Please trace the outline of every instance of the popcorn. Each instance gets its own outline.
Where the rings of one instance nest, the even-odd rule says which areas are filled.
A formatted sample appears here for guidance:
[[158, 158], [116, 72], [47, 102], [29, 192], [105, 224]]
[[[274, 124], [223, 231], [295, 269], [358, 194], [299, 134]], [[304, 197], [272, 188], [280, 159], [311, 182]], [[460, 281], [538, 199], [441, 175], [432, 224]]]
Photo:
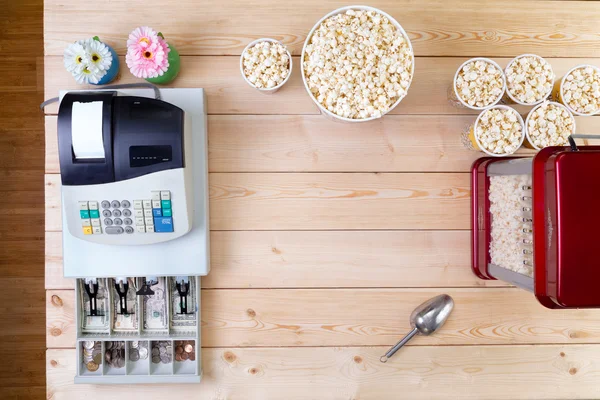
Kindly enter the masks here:
[[532, 175], [505, 175], [501, 176], [490, 176], [489, 198], [490, 202], [490, 212], [492, 216], [490, 250], [491, 263], [518, 273], [533, 277], [533, 266], [524, 264], [523, 239], [531, 239], [531, 234], [523, 232], [523, 229], [531, 229], [531, 224], [523, 222], [523, 207], [531, 207], [531, 201], [526, 202], [523, 198], [523, 186], [532, 187]]
[[519, 148], [524, 134], [522, 124], [520, 117], [515, 110], [508, 108], [495, 107], [483, 111], [480, 115], [475, 125], [475, 135], [483, 149], [494, 154], [512, 154]]
[[561, 90], [562, 99], [564, 103], [577, 113], [590, 115], [594, 114], [600, 110], [600, 70], [594, 66], [587, 65], [576, 69], [570, 72], [565, 78], [562, 83]]
[[504, 90], [504, 76], [503, 71], [490, 62], [483, 60], [474, 60], [464, 64], [457, 74], [454, 84], [457, 96], [464, 102], [472, 107], [483, 108], [494, 104], [502, 97]]
[[273, 89], [284, 83], [290, 72], [290, 65], [291, 61], [288, 53], [286, 49], [282, 44], [267, 41], [263, 41], [257, 43], [253, 46], [246, 49], [242, 56], [243, 72], [248, 81], [255, 87], [261, 89]]
[[527, 133], [529, 141], [539, 149], [550, 146], [562, 146], [568, 144], [568, 137], [575, 132], [575, 121], [573, 115], [563, 106], [557, 103], [553, 103], [545, 102], [532, 110], [527, 119]]
[[542, 58], [537, 56], [523, 56], [514, 59], [507, 67], [505, 71], [507, 83], [507, 92], [516, 100], [525, 104], [534, 104], [539, 102], [546, 98], [552, 91], [554, 79], [554, 74], [552, 68], [548, 62]]
[[413, 54], [408, 40], [397, 27], [385, 16], [375, 11], [349, 10], [344, 13], [335, 15], [323, 21], [315, 31], [306, 46], [303, 66], [307, 87], [319, 104], [332, 113], [341, 117], [353, 119], [364, 119], [381, 116], [390, 110], [391, 106], [406, 95], [412, 78]]

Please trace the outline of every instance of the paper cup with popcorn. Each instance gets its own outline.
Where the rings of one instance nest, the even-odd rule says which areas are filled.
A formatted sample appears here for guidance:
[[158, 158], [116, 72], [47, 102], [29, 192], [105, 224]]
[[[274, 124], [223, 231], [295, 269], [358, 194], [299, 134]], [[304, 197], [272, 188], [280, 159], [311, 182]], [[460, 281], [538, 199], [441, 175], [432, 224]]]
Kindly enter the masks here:
[[506, 81], [504, 73], [500, 66], [492, 60], [487, 58], [478, 57], [467, 60], [456, 71], [453, 82], [452, 90], [449, 90], [450, 102], [457, 107], [464, 107], [475, 110], [482, 110], [486, 108], [497, 104], [502, 98], [506, 89]]
[[321, 18], [310, 31], [304, 44], [301, 59], [302, 79], [307, 92], [324, 115], [336, 121], [351, 122], [363, 122], [377, 119], [388, 113], [399, 104], [406, 95], [414, 74], [414, 55], [411, 43], [404, 29], [394, 18], [380, 10], [367, 6], [348, 6], [333, 11]]
[[523, 119], [519, 113], [511, 107], [503, 105], [497, 105], [481, 111], [475, 122], [463, 133], [462, 140], [463, 144], [468, 148], [474, 150], [480, 150], [491, 156], [498, 157], [508, 156], [516, 152], [520, 148], [524, 141], [525, 137], [525, 125]]
[[575, 134], [576, 128], [575, 118], [568, 108], [562, 104], [555, 102], [544, 102], [531, 110], [528, 115], [525, 121], [527, 142], [526, 140], [525, 146], [531, 148], [538, 150], [551, 146], [564, 146], [569, 144], [568, 139], [570, 135]]
[[249, 85], [263, 93], [268, 94], [272, 94], [278, 91], [290, 78], [292, 71], [292, 60], [291, 55], [285, 46], [280, 42], [274, 39], [266, 38], [262, 38], [254, 41], [247, 45], [240, 58], [240, 70], [244, 79]]
[[555, 75], [550, 63], [540, 56], [533, 54], [524, 54], [516, 57], [510, 61], [504, 71], [507, 84], [504, 102], [508, 104], [517, 104], [529, 106], [540, 104], [548, 98], [552, 93]]
[[584, 116], [591, 116], [600, 113], [600, 68], [593, 65], [578, 65], [570, 70], [555, 84], [552, 96], [554, 100], [563, 104], [575, 115]]

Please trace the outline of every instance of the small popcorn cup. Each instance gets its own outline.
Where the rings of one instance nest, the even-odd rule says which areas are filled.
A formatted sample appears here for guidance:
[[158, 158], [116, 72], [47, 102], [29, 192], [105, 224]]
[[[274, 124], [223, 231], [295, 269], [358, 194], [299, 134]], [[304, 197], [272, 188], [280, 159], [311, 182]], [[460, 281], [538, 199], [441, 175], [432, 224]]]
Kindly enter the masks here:
[[[240, 57], [240, 70], [241, 74], [244, 79], [250, 86], [264, 94], [273, 94], [279, 90], [289, 79], [292, 73], [293, 64], [291, 55], [289, 51], [285, 45], [281, 42], [277, 40], [269, 38], [260, 38], [249, 43], [244, 49]], [[269, 42], [279, 44], [283, 46], [286, 50], [289, 62], [289, 72], [286, 78], [278, 85], [274, 87], [270, 88], [261, 88], [257, 87], [249, 80], [244, 71], [244, 67], [243, 63], [244, 59], [244, 56], [248, 50], [257, 44], [263, 42]]]
[[[499, 103], [502, 99], [506, 90], [506, 78], [502, 69], [496, 62], [488, 58], [480, 57], [476, 57], [465, 61], [456, 71], [452, 85], [448, 91], [448, 101], [454, 106], [458, 108], [467, 108], [475, 110], [482, 110], [494, 106]], [[470, 105], [465, 101], [462, 98], [459, 93], [457, 86], [457, 79], [461, 70], [467, 64], [476, 61], [482, 61], [494, 65], [501, 73], [503, 82], [502, 91], [493, 102], [485, 106], [479, 107]]]
[[600, 68], [596, 66], [587, 64], [582, 64], [576, 66], [572, 68], [560, 79], [556, 81], [552, 92], [552, 100], [556, 102], [563, 104], [569, 111], [575, 115], [582, 116], [592, 116], [597, 114], [600, 112], [600, 108], [591, 113], [582, 113], [575, 110], [564, 99], [564, 85], [568, 76], [574, 71], [581, 68], [585, 68], [590, 67], [596, 71], [600, 74]]
[[[493, 157], [504, 157], [513, 154], [522, 146], [526, 136], [525, 129], [525, 124], [521, 115], [511, 107], [504, 105], [494, 105], [496, 106], [489, 107], [481, 111], [475, 122], [467, 127], [463, 132], [461, 136], [461, 142], [468, 150], [481, 151]], [[512, 152], [502, 153], [494, 153], [486, 149], [483, 145], [477, 133], [481, 118], [486, 112], [493, 109], [512, 110], [517, 115], [517, 120], [521, 126], [521, 136], [519, 144]]]
[[[534, 144], [534, 139], [531, 137], [529, 129], [529, 122], [532, 117], [537, 110], [545, 104], [553, 105], [567, 111], [572, 121], [573, 126], [572, 130], [571, 135], [575, 134], [576, 130], [576, 122], [572, 112], [569, 109], [569, 108], [562, 104], [557, 102], [550, 101], [550, 102], [539, 104], [530, 111], [527, 116], [525, 120], [525, 125], [526, 139], [523, 145], [529, 149], [542, 150], [542, 148]], [[564, 145], [568, 145], [568, 140], [563, 144]]]
[[504, 96], [502, 99], [502, 104], [517, 104], [527, 106], [535, 106], [542, 103], [547, 100], [552, 93], [553, 89], [553, 85], [550, 85], [549, 90], [545, 93], [541, 99], [536, 101], [532, 103], [527, 103], [520, 100], [516, 98], [514, 94], [511, 92], [510, 85], [508, 81], [508, 75], [507, 71], [512, 65], [520, 59], [526, 57], [532, 57], [538, 59], [541, 63], [545, 63], [550, 66], [550, 70], [552, 77], [552, 81], [554, 82], [555, 75], [552, 68], [551, 64], [546, 60], [542, 57], [534, 54], [527, 53], [518, 56], [512, 59], [507, 65], [504, 71], [506, 82], [506, 91]]

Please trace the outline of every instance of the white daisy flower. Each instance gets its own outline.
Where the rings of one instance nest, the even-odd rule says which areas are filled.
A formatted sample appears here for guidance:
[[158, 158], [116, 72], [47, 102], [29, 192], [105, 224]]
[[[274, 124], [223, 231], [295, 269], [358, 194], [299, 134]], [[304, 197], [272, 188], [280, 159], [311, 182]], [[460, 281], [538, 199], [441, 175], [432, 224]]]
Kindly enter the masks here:
[[86, 41], [85, 47], [87, 51], [88, 58], [88, 65], [93, 65], [97, 67], [100, 71], [107, 71], [110, 67], [112, 63], [113, 59], [112, 55], [108, 47], [103, 43], [93, 38], [91, 38]]
[[64, 52], [64, 63], [65, 67], [68, 71], [72, 73], [80, 71], [85, 67], [86, 51], [80, 40], [72, 44], [67, 47]]

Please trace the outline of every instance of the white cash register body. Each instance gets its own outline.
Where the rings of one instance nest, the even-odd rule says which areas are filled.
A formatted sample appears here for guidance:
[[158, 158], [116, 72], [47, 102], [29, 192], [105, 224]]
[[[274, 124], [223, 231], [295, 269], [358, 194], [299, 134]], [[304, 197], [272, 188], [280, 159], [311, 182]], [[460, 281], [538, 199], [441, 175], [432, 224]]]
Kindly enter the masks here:
[[[143, 89], [119, 91], [106, 90], [62, 92], [58, 118], [58, 134], [62, 187], [63, 251], [65, 277], [80, 278], [82, 283], [103, 278], [112, 283], [134, 279], [139, 282], [146, 277], [164, 277], [167, 283], [171, 279], [193, 279], [197, 303], [191, 305], [196, 312], [196, 326], [184, 334], [167, 329], [158, 336], [142, 329], [143, 312], [140, 295], [137, 317], [141, 327], [127, 338], [114, 330], [112, 321], [107, 332], [96, 335], [84, 332], [78, 322], [78, 340], [172, 340], [181, 337], [196, 341], [197, 366], [194, 370], [180, 369], [186, 373], [178, 377], [176, 368], [165, 374], [164, 369], [154, 375], [150, 361], [147, 375], [129, 374], [129, 366], [120, 374], [111, 375], [102, 365], [98, 373], [90, 374], [80, 365], [75, 381], [85, 383], [185, 382], [198, 382], [201, 376], [200, 349], [200, 276], [208, 274], [210, 266], [206, 105], [203, 89], [160, 89], [161, 99], [154, 99], [154, 91]], [[86, 298], [77, 284], [77, 315], [80, 319], [84, 305], [78, 300]], [[109, 284], [110, 320], [114, 318], [113, 302], [116, 298]], [[170, 290], [168, 296], [178, 296]]]

